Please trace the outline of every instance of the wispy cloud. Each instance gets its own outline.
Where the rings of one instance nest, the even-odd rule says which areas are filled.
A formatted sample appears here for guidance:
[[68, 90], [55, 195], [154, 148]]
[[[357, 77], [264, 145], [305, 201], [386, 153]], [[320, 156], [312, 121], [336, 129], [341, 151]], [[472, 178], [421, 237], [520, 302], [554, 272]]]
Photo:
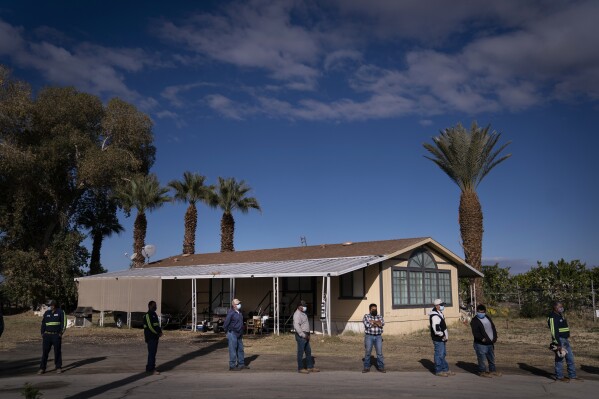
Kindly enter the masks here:
[[[118, 96], [135, 103], [146, 111], [154, 109], [158, 104], [154, 98], [144, 96], [126, 85], [124, 73], [137, 72], [155, 63], [155, 59], [140, 48], [111, 48], [89, 43], [82, 43], [74, 44], [69, 48], [42, 40], [30, 40], [24, 36], [23, 29], [0, 20], [0, 56], [9, 57], [14, 64], [22, 68], [34, 69], [40, 72], [49, 83], [60, 85], [72, 85], [83, 91], [87, 91], [102, 96]], [[67, 41], [63, 36], [61, 41]], [[54, 37], [60, 34], [55, 32]], [[48, 31], [47, 27], [42, 31]]]
[[183, 44], [190, 50], [204, 57], [244, 68], [254, 68], [267, 71], [270, 78], [283, 83], [286, 87], [296, 90], [314, 90], [317, 85], [317, 80], [321, 73], [318, 68], [318, 63], [323, 54], [323, 35], [317, 30], [293, 23], [291, 13], [297, 3], [292, 1], [274, 1], [255, 0], [247, 2], [237, 2], [222, 8], [220, 14], [198, 14], [180, 23], [174, 22], [164, 22], [159, 30], [159, 34], [167, 41]]

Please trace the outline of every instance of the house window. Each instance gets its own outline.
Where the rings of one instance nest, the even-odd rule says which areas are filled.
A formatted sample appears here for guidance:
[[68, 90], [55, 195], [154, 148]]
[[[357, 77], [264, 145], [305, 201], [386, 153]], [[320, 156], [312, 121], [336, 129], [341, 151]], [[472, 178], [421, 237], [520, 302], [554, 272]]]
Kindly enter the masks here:
[[439, 270], [433, 256], [427, 251], [421, 249], [414, 252], [410, 258], [407, 267], [396, 267], [392, 269], [392, 289], [393, 307], [419, 307], [432, 305], [434, 299], [440, 298], [450, 306], [452, 302], [451, 287], [451, 276], [450, 271]]
[[314, 277], [289, 277], [284, 280], [284, 290], [291, 292], [312, 292], [314, 285]]
[[345, 299], [364, 298], [365, 292], [365, 269], [361, 269], [353, 272], [344, 274], [340, 276], [340, 298]]

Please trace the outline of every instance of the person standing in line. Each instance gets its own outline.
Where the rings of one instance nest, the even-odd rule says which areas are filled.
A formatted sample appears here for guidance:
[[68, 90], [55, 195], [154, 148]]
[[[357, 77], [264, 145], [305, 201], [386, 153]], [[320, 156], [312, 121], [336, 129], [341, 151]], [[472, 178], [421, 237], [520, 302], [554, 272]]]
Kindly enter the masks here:
[[243, 337], [244, 329], [243, 320], [243, 316], [241, 312], [241, 301], [238, 299], [233, 299], [231, 307], [228, 312], [223, 325], [224, 331], [226, 332], [228, 340], [229, 358], [229, 371], [237, 371], [245, 369], [249, 369], [249, 367], [245, 365]]
[[433, 308], [429, 313], [430, 330], [431, 336], [434, 346], [434, 352], [435, 374], [441, 377], [447, 377], [456, 374], [449, 371], [449, 367], [446, 359], [446, 343], [448, 340], [448, 332], [443, 311], [445, 307], [445, 303], [440, 299], [435, 299]]
[[159, 375], [160, 373], [156, 368], [156, 357], [159, 339], [163, 335], [158, 317], [156, 313], [157, 305], [155, 301], [150, 301], [148, 304], [148, 312], [143, 316], [144, 337], [147, 345], [148, 353], [146, 368], [147, 373], [155, 375]]
[[66, 316], [63, 310], [60, 308], [55, 300], [51, 300], [49, 303], [50, 308], [45, 312], [42, 318], [41, 328], [41, 332], [43, 343], [43, 353], [38, 374], [45, 374], [49, 353], [52, 347], [54, 348], [54, 360], [57, 373], [62, 373], [62, 355], [61, 346], [62, 336], [65, 332], [67, 323]]
[[[569, 341], [570, 331], [567, 321], [563, 314], [564, 310], [563, 304], [558, 301], [553, 303], [553, 311], [548, 317], [547, 322], [551, 332], [552, 339], [552, 343], [557, 346], [556, 350], [554, 368], [555, 366], [555, 377], [557, 381], [565, 382], [576, 381], [582, 381], [582, 379], [577, 377], [574, 359], [574, 355]], [[563, 372], [563, 363], [564, 357], [560, 357], [558, 354], [564, 350], [566, 352], [565, 356], [567, 367], [568, 377], [564, 377]]]
[[363, 323], [365, 328], [365, 332], [364, 347], [365, 345], [364, 367], [361, 373], [366, 373], [370, 371], [371, 363], [371, 353], [374, 345], [377, 357], [376, 359], [377, 363], [376, 370], [382, 373], [386, 373], [384, 365], [384, 359], [382, 349], [382, 337], [384, 322], [382, 315], [378, 315], [377, 305], [373, 303], [369, 307], [369, 313], [365, 314], [363, 318]]
[[[495, 325], [492, 320], [487, 314], [485, 305], [479, 304], [476, 309], [477, 311], [476, 316], [471, 321], [471, 327], [474, 340], [474, 348], [478, 362], [478, 368], [479, 376], [484, 377], [501, 376], [502, 374], [496, 371], [494, 349], [494, 345], [498, 337]], [[485, 359], [488, 364], [488, 371], [485, 363]]]
[[[313, 358], [312, 358], [310, 342], [310, 327], [308, 318], [306, 313], [307, 309], [307, 305], [305, 301], [301, 300], [293, 316], [293, 325], [295, 332], [295, 337], [297, 345], [297, 364], [299, 373], [307, 374], [313, 372], [319, 372], [320, 370], [314, 367]], [[303, 365], [303, 360], [304, 352], [306, 357], [306, 369]]]

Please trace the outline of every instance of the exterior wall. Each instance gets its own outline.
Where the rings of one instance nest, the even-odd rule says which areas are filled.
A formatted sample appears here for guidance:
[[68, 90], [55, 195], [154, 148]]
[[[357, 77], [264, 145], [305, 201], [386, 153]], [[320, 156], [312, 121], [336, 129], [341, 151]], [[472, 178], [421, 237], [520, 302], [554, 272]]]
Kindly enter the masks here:
[[147, 304], [151, 299], [157, 302], [159, 313], [161, 310], [161, 298], [162, 294], [161, 285], [161, 280], [154, 278], [122, 278], [120, 279], [80, 279], [78, 285], [78, 306], [89, 306], [98, 311], [113, 311], [115, 310], [137, 312], [146, 312], [148, 308]]
[[[363, 315], [368, 313], [368, 307], [370, 303], [376, 303], [385, 320], [385, 334], [400, 334], [407, 333], [428, 328], [429, 319], [428, 314], [432, 306], [413, 308], [393, 309], [392, 294], [392, 267], [407, 267], [407, 259], [392, 259], [383, 262], [382, 271], [382, 282], [383, 289], [381, 298], [379, 263], [366, 268], [365, 285], [365, 299], [339, 299], [339, 278], [332, 278], [331, 285], [332, 331], [338, 333], [349, 331], [362, 333], [364, 329], [362, 322]], [[440, 270], [449, 270], [451, 274], [451, 283], [452, 305], [445, 308], [446, 318], [448, 325], [459, 319], [458, 292], [458, 281], [457, 268], [449, 264], [446, 259], [431, 251]]]

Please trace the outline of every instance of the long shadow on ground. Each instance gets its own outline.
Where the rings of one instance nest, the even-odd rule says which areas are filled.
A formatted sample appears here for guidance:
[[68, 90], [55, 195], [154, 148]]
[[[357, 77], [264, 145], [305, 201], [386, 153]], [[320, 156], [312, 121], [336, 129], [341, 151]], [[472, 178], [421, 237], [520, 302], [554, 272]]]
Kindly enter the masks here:
[[30, 374], [37, 371], [39, 369], [41, 356], [35, 358], [21, 359], [14, 361], [0, 361], [0, 376], [4, 377], [20, 375], [25, 374]]
[[599, 367], [586, 365], [582, 365], [581, 368], [581, 370], [591, 374], [599, 374]]
[[456, 366], [467, 372], [478, 375], [478, 365], [474, 363], [469, 362], [457, 361]]
[[419, 361], [422, 365], [425, 368], [433, 374], [435, 374], [435, 366], [433, 362], [429, 359], [420, 359]]
[[[206, 355], [216, 350], [226, 348], [227, 346], [227, 341], [223, 338], [222, 340], [215, 342], [208, 346], [186, 354], [182, 355], [177, 358], [162, 364], [157, 367], [161, 372], [170, 371], [182, 364], [197, 357]], [[100, 395], [106, 392], [126, 385], [137, 381], [147, 377], [148, 373], [142, 372], [95, 388], [64, 398], [67, 399], [85, 399]]]
[[532, 374], [535, 375], [547, 378], [553, 380], [553, 374], [545, 370], [529, 365], [525, 363], [518, 363], [519, 368]]

